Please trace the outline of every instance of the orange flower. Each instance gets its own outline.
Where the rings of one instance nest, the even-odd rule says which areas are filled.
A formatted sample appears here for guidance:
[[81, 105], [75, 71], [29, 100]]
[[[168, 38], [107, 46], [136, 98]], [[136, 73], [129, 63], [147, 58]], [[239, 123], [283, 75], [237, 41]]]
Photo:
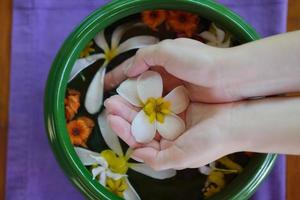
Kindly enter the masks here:
[[149, 10], [151, 11], [146, 11], [142, 12], [142, 18], [143, 22], [153, 30], [157, 31], [157, 26], [161, 25], [166, 19], [167, 17], [167, 12], [164, 10]]
[[80, 93], [78, 91], [71, 89], [68, 90], [68, 95], [65, 99], [64, 101], [65, 107], [65, 113], [67, 121], [71, 121], [77, 112], [80, 106]]
[[91, 133], [94, 126], [95, 125], [93, 121], [87, 117], [81, 117], [76, 120], [74, 120], [70, 121], [67, 125], [67, 129], [71, 140], [72, 144], [78, 146], [87, 147], [86, 144], [88, 138]]
[[169, 11], [168, 14], [167, 23], [171, 29], [172, 28], [174, 32], [181, 33], [182, 33], [190, 37], [193, 35], [197, 28], [198, 27], [199, 19], [198, 15], [182, 11]]

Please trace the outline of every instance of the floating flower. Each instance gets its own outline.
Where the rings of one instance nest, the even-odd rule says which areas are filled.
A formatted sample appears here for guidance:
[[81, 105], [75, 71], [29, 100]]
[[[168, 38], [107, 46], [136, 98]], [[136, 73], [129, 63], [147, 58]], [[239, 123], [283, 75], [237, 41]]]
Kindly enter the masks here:
[[80, 147], [75, 147], [75, 150], [80, 159], [85, 166], [92, 166], [92, 173], [94, 179], [98, 177], [99, 183], [107, 187], [111, 191], [127, 200], [139, 200], [140, 198], [130, 183], [127, 177], [127, 172], [129, 168], [135, 171], [156, 179], [163, 179], [170, 178], [176, 175], [176, 171], [171, 169], [170, 170], [156, 171], [151, 168], [143, 163], [133, 163], [129, 162], [130, 155], [131, 149], [128, 149], [125, 155], [124, 154], [119, 140], [115, 132], [109, 127], [105, 114], [105, 110], [98, 116], [98, 124], [100, 128], [103, 138], [107, 145], [110, 149], [103, 150], [100, 154]]
[[132, 122], [131, 130], [133, 135], [137, 142], [144, 143], [150, 142], [154, 137], [157, 130], [163, 138], [172, 140], [178, 137], [185, 129], [185, 123], [181, 118], [176, 115], [184, 111], [187, 107], [189, 103], [189, 100], [185, 86], [179, 86], [174, 89], [166, 96], [162, 99], [163, 87], [163, 83], [162, 78], [159, 73], [152, 71], [146, 71], [137, 78], [128, 79], [122, 83], [117, 89], [117, 93], [133, 105], [137, 107], [142, 108]]
[[102, 104], [103, 96], [104, 81], [104, 77], [108, 63], [117, 56], [132, 49], [136, 49], [157, 43], [159, 41], [156, 37], [143, 35], [132, 37], [128, 39], [121, 43], [120, 42], [124, 34], [129, 30], [134, 27], [143, 25], [142, 23], [138, 23], [132, 24], [133, 23], [128, 23], [120, 26], [115, 29], [112, 35], [110, 42], [106, 40], [104, 30], [100, 32], [95, 36], [94, 41], [98, 47], [102, 49], [104, 53], [99, 53], [95, 54], [82, 58], [78, 59], [75, 63], [73, 67], [69, 77], [69, 82], [79, 73], [86, 68], [94, 63], [98, 60], [103, 59], [104, 61], [102, 65], [98, 71], [93, 78], [88, 88], [85, 98], [85, 106], [88, 112], [92, 114], [98, 112]]
[[230, 47], [231, 40], [229, 36], [226, 36], [226, 33], [215, 25], [216, 24], [212, 23], [208, 31], [205, 31], [199, 34], [200, 36], [201, 37], [207, 41], [206, 44], [211, 45], [209, 46], [214, 46], [224, 48]]
[[142, 17], [143, 23], [144, 23], [153, 30], [157, 31], [157, 27], [163, 23], [166, 20], [167, 16], [167, 11], [163, 10], [148, 10], [150, 11], [146, 11], [142, 12]]
[[169, 27], [173, 29], [176, 33], [182, 33], [190, 37], [194, 34], [197, 29], [199, 21], [199, 17], [198, 15], [187, 12], [181, 11], [169, 11], [168, 14], [167, 23]]
[[77, 91], [72, 89], [68, 89], [68, 94], [64, 101], [65, 106], [65, 110], [66, 120], [68, 121], [72, 120], [75, 115], [77, 112], [80, 106], [80, 93]]
[[[219, 159], [214, 162], [211, 163], [207, 166], [203, 166], [199, 168], [200, 173], [201, 173], [208, 176], [203, 189], [202, 188], [202, 192], [205, 198], [206, 198], [210, 197], [219, 192], [223, 189], [226, 183], [225, 180], [225, 174], [241, 173], [243, 169], [240, 165], [236, 163], [226, 156], [224, 157]], [[219, 163], [227, 168], [227, 169], [216, 168], [216, 164]]]
[[86, 147], [86, 143], [89, 136], [94, 126], [94, 122], [90, 119], [86, 117], [80, 117], [79, 119], [73, 120], [68, 123], [67, 124], [67, 128], [71, 141], [72, 144], [74, 145]]

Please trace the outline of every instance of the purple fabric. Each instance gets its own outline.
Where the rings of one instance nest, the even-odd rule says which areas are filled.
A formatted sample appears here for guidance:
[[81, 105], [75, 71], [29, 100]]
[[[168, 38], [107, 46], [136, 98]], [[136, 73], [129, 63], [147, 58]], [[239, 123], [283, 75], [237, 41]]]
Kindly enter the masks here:
[[[14, 0], [13, 27], [12, 52], [10, 101], [10, 116], [7, 173], [6, 196], [8, 200], [50, 200], [83, 199], [82, 195], [75, 189], [62, 172], [54, 158], [47, 140], [43, 122], [43, 99], [45, 83], [52, 60], [63, 41], [74, 27], [78, 23], [93, 10], [108, 2], [107, 0]], [[222, 0], [221, 2], [227, 5], [242, 16], [257, 29], [260, 34], [264, 36], [285, 32], [286, 22], [287, 0]], [[277, 162], [273, 171], [260, 187], [258, 191], [252, 198], [258, 200], [285, 199], [285, 160], [282, 156]]]

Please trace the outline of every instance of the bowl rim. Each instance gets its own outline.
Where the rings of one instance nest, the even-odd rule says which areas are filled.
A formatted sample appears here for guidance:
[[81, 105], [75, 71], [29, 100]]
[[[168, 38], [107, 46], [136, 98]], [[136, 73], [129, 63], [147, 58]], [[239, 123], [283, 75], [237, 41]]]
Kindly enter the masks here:
[[[105, 5], [95, 11], [84, 20], [68, 37], [63, 44], [56, 56], [49, 73], [45, 91], [44, 102], [44, 116], [45, 124], [49, 141], [56, 158], [65, 173], [74, 185], [76, 185], [85, 196], [90, 199], [99, 199], [112, 200], [123, 199], [111, 193], [95, 180], [93, 180], [91, 174], [81, 162], [76, 153], [69, 139], [66, 127], [64, 107], [64, 101], [68, 77], [73, 66], [81, 51], [94, 36], [98, 32], [113, 23], [126, 16], [150, 9], [166, 9], [183, 10], [198, 13], [221, 25], [227, 27], [241, 37], [240, 39], [249, 42], [260, 38], [256, 31], [239, 16], [224, 6], [210, 0], [204, 0], [200, 1], [196, 0], [171, 0], [139, 0], [117, 0]], [[276, 154], [263, 154], [258, 156], [255, 162], [250, 163], [252, 175], [239, 181], [233, 180], [233, 186], [230, 191], [225, 188], [221, 195], [216, 195], [209, 199], [248, 199], [255, 191], [258, 186], [271, 170], [276, 158]], [[242, 184], [241, 181], [248, 182]]]

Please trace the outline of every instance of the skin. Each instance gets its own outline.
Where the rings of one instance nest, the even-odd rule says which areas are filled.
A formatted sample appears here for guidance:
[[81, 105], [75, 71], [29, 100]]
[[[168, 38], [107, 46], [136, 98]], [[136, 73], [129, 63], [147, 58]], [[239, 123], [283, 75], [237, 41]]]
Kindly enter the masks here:
[[[186, 118], [187, 130], [174, 141], [160, 140], [156, 139], [148, 144], [138, 144], [131, 135], [130, 128], [133, 119], [137, 113], [136, 109], [119, 96], [110, 97], [105, 103], [107, 109], [108, 121], [115, 132], [134, 149], [132, 156], [137, 160], [145, 162], [155, 169], [160, 170], [171, 168], [179, 169], [200, 167], [227, 154], [242, 151], [269, 153], [300, 154], [300, 97], [272, 97], [257, 99], [257, 97], [300, 91], [300, 55], [300, 31], [297, 31], [264, 39], [228, 49], [215, 48], [190, 39], [165, 40], [159, 44], [140, 49], [134, 57], [106, 75], [106, 89], [110, 90], [128, 77], [135, 77], [149, 69], [160, 70], [164, 79], [168, 79], [169, 85], [164, 85], [168, 89], [177, 84], [184, 84], [187, 88], [192, 102], [186, 111]], [[154, 66], [163, 66], [163, 69]]]

